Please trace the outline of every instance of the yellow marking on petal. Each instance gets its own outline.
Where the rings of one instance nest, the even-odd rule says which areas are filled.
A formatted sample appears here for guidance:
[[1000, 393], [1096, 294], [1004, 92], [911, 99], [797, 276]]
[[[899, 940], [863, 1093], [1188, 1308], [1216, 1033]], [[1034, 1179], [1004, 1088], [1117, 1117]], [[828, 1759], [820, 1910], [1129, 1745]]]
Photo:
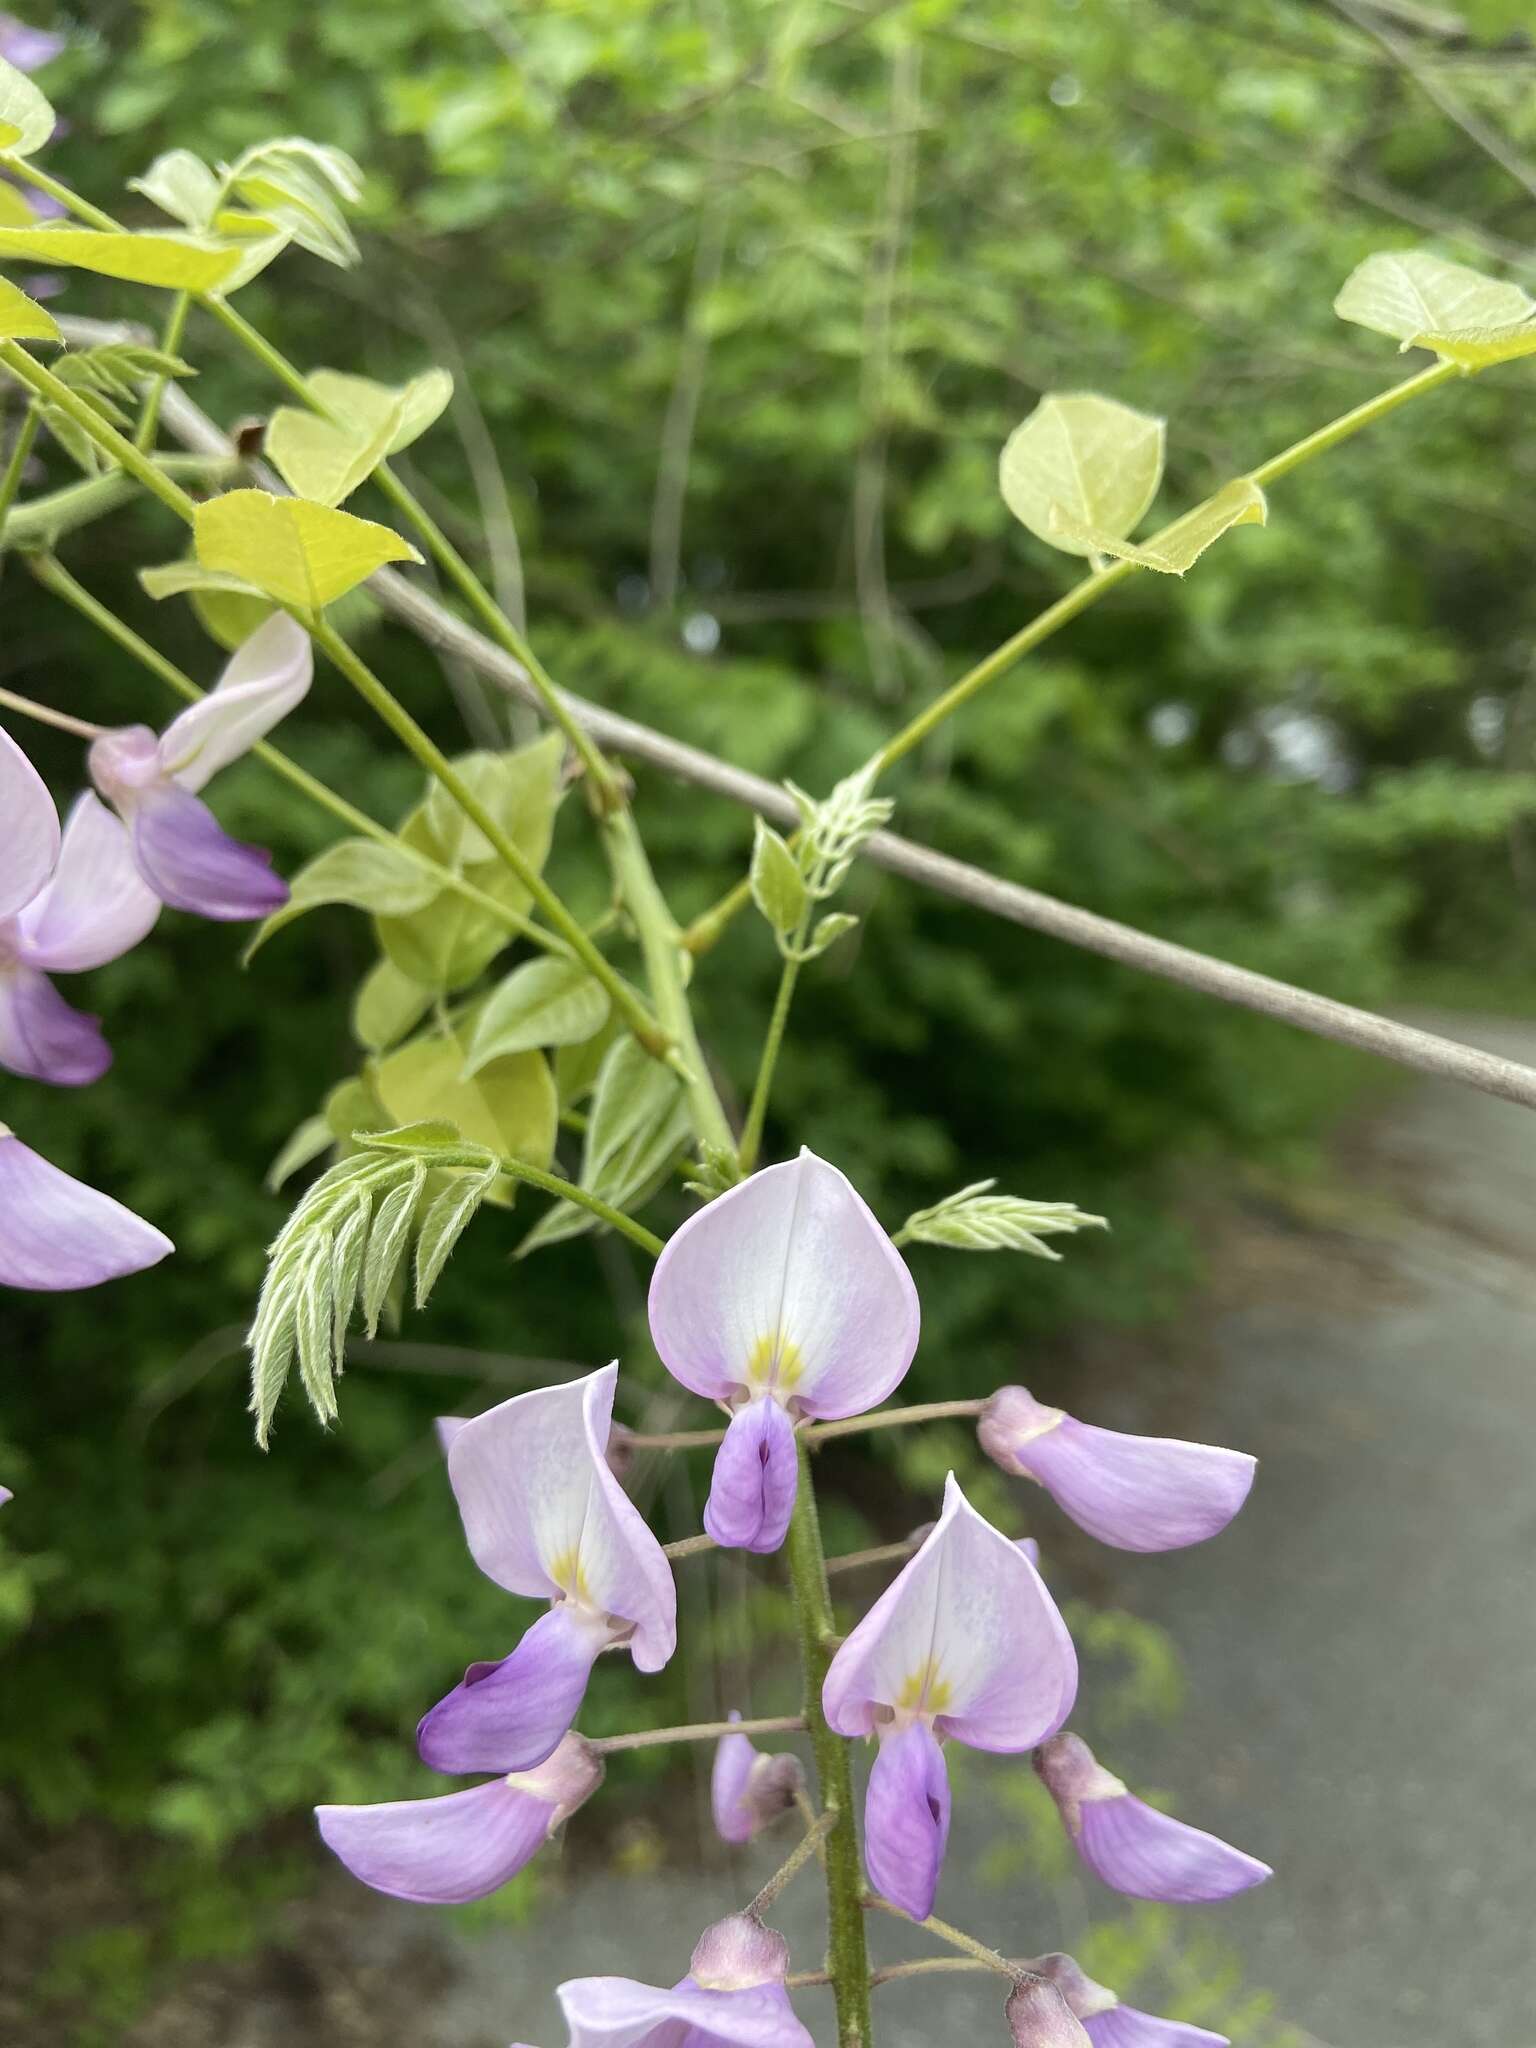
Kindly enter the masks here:
[[951, 1702], [953, 1688], [941, 1677], [939, 1660], [931, 1657], [903, 1683], [896, 1705], [900, 1710], [935, 1715], [944, 1712]]
[[578, 1551], [573, 1547], [550, 1559], [547, 1566], [550, 1577], [568, 1598], [589, 1605], [589, 1590], [582, 1567]]
[[779, 1325], [758, 1338], [752, 1346], [746, 1365], [746, 1384], [755, 1391], [777, 1390], [783, 1392], [792, 1391], [803, 1375], [804, 1361], [799, 1348]]

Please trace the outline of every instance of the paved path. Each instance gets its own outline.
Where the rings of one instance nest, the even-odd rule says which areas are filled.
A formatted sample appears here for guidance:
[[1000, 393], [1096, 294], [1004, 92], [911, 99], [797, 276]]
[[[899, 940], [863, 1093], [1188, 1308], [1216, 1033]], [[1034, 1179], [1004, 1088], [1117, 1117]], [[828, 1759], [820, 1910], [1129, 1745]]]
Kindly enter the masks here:
[[[1172, 1556], [1138, 1560], [1076, 1544], [1045, 1503], [1036, 1520], [1058, 1591], [1122, 1606], [1167, 1626], [1187, 1662], [1190, 1702], [1172, 1726], [1143, 1721], [1102, 1745], [1121, 1775], [1175, 1795], [1181, 1811], [1276, 1864], [1276, 1884], [1193, 1918], [1234, 1945], [1253, 1985], [1271, 1989], [1280, 2015], [1329, 2048], [1531, 2048], [1536, 2036], [1536, 1374], [1536, 1119], [1448, 1085], [1410, 1088], [1369, 1143], [1367, 1226], [1273, 1237], [1256, 1297], [1241, 1278], [1233, 1294], [1247, 1304], [1199, 1318], [1197, 1371], [1152, 1364], [1104, 1396], [1097, 1419], [1233, 1443], [1261, 1456], [1261, 1477], [1247, 1512], [1220, 1543]], [[772, 1850], [706, 1885], [676, 1878], [609, 1879], [562, 1900], [530, 1930], [464, 1946], [461, 1975], [433, 2010], [431, 2048], [563, 2042], [550, 1993], [562, 1976], [609, 1970], [664, 1979], [683, 1973], [694, 1932], [778, 1860]], [[1088, 1919], [1119, 1911], [1110, 1895], [1074, 1880], [1047, 1897], [1029, 1883], [985, 1888], [975, 1874], [1005, 1829], [984, 1766], [961, 1799], [940, 1910], [1018, 1950], [1072, 1945]], [[886, 1993], [881, 2048], [1005, 2042], [995, 1998], [981, 1980], [953, 1978]], [[1437, 1022], [1502, 1052], [1536, 1062], [1536, 1028]], [[798, 1887], [779, 1916], [806, 1966], [815, 1952], [813, 1887]], [[824, 1992], [801, 2000], [819, 2044], [830, 2040]], [[1411, 1213], [1384, 1205], [1384, 1178]]]

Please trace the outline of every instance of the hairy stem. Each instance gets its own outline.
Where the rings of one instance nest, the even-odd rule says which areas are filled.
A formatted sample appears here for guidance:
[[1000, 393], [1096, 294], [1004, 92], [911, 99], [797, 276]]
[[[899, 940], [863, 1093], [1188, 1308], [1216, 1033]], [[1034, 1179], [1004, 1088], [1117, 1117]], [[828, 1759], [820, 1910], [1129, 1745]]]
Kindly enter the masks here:
[[835, 1992], [839, 2048], [871, 2048], [870, 1975], [863, 1911], [859, 1845], [852, 1801], [852, 1777], [848, 1745], [828, 1726], [822, 1708], [822, 1690], [830, 1660], [826, 1642], [833, 1620], [810, 1461], [803, 1445], [799, 1449], [799, 1485], [787, 1546], [804, 1686], [804, 1723], [810, 1732], [823, 1808], [837, 1815], [826, 1836], [825, 1873], [829, 1919], [828, 1967]]
[[[670, 1560], [677, 1560], [708, 1552], [719, 1547], [714, 1539], [706, 1534], [700, 1534], [663, 1545], [663, 1554]], [[627, 1438], [625, 1443], [632, 1445], [635, 1439]]]
[[610, 1737], [589, 1739], [591, 1748], [599, 1754], [609, 1754], [665, 1744], [690, 1743], [717, 1740], [732, 1733], [750, 1736], [805, 1732], [806, 1724], [801, 1716], [783, 1716], [746, 1720], [722, 1721], [624, 1733]]
[[826, 1837], [841, 1818], [837, 1808], [828, 1808], [816, 1818], [800, 1841], [781, 1866], [763, 1885], [745, 1910], [747, 1916], [759, 1918], [767, 1912], [801, 1868], [818, 1854]]
[[866, 1430], [908, 1426], [942, 1420], [975, 1417], [985, 1405], [981, 1398], [917, 1404], [871, 1412], [861, 1416], [819, 1424], [803, 1432], [804, 1440], [813, 1446], [831, 1439], [858, 1433]]
[[868, 1908], [879, 1910], [935, 1935], [983, 1967], [1016, 1980], [1022, 1972], [992, 1948], [936, 1916], [918, 1920], [887, 1900], [874, 1893], [865, 1893], [862, 1902]]

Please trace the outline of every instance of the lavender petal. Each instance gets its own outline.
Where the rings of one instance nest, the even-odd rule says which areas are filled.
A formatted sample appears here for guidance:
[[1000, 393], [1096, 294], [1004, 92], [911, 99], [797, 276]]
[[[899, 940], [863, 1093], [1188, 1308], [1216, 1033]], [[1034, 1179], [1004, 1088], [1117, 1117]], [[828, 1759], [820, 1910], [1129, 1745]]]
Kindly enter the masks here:
[[1161, 1813], [1129, 1793], [1082, 1800], [1077, 1846], [1084, 1863], [1107, 1885], [1128, 1896], [1171, 1903], [1206, 1903], [1228, 1898], [1267, 1880], [1273, 1873], [1270, 1867], [1213, 1836]]
[[288, 901], [287, 884], [272, 871], [270, 852], [230, 838], [201, 799], [164, 781], [140, 793], [130, 807], [129, 822], [134, 854], [142, 876], [165, 904], [217, 921], [243, 921], [267, 916]]
[[916, 1721], [899, 1732], [884, 1734], [868, 1780], [865, 1811], [865, 1855], [870, 1881], [881, 1894], [919, 1921], [931, 1913], [948, 1840], [951, 1803], [947, 1772], [941, 1750], [929, 1727]]
[[69, 1291], [81, 1289], [155, 1265], [175, 1248], [166, 1236], [116, 1201], [55, 1168], [0, 1125], [0, 1285], [36, 1291]]
[[1190, 2024], [1158, 2018], [1120, 2003], [1110, 2009], [1086, 2019], [1082, 2024], [1094, 2048], [1230, 2048], [1230, 2038]]
[[764, 1394], [735, 1412], [716, 1457], [710, 1493], [703, 1515], [704, 1531], [722, 1546], [768, 1555], [780, 1549], [787, 1534], [798, 1487], [798, 1461], [792, 1422], [778, 1401]]
[[483, 1897], [511, 1879], [547, 1841], [558, 1811], [552, 1803], [499, 1779], [445, 1796], [370, 1805], [328, 1805], [315, 1809], [321, 1837], [354, 1876], [377, 1891], [414, 1903], [455, 1904]]
[[0, 918], [11, 916], [32, 900], [51, 875], [59, 855], [61, 836], [57, 812], [46, 786], [19, 745], [0, 727]]
[[418, 1726], [418, 1751], [425, 1764], [444, 1773], [525, 1772], [549, 1758], [569, 1729], [584, 1696], [592, 1667], [605, 1638], [567, 1608], [560, 1604], [534, 1622], [511, 1655], [495, 1663], [472, 1666], [461, 1683], [425, 1715]]

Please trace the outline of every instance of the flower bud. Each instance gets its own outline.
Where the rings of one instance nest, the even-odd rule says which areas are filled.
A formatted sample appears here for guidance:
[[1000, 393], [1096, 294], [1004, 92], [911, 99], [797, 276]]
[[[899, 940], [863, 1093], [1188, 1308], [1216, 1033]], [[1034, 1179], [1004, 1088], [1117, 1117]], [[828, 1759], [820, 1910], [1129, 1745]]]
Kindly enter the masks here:
[[1041, 1976], [1027, 1976], [1018, 1983], [1007, 2001], [1005, 2012], [1016, 2048], [1091, 2048], [1090, 2038], [1080, 2021], [1074, 2015], [1060, 1989]]
[[1113, 2009], [1119, 2002], [1115, 1994], [1088, 1977], [1072, 1956], [1059, 1952], [1055, 1952], [1026, 1962], [1023, 1968], [1055, 1985], [1076, 2017], [1085, 2020]]
[[[788, 1752], [769, 1755], [758, 1752], [746, 1736], [731, 1734], [720, 1739], [712, 1776], [712, 1804], [716, 1828], [725, 1841], [744, 1844], [795, 1804], [806, 1782], [799, 1759]], [[741, 1717], [733, 1711], [733, 1722]]]
[[766, 1927], [753, 1915], [745, 1913], [729, 1916], [706, 1929], [695, 1948], [690, 1965], [690, 1978], [701, 1990], [741, 1991], [767, 1984], [782, 1984], [788, 1972], [789, 1948], [783, 1935]]

